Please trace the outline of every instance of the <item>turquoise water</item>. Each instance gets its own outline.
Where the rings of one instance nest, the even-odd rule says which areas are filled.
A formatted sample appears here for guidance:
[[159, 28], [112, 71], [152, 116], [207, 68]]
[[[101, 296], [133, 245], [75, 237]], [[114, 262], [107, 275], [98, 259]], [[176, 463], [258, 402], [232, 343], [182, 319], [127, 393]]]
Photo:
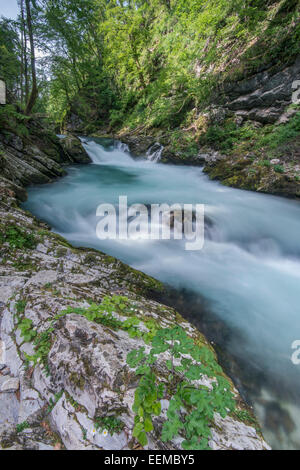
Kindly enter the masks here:
[[[28, 188], [29, 197], [24, 207], [52, 226], [54, 230], [76, 245], [94, 247], [118, 258], [130, 265], [167, 283], [179, 290], [185, 289], [204, 300], [212, 316], [226, 334], [219, 345], [242, 365], [241, 376], [237, 380], [248, 394], [262, 425], [266, 439], [275, 448], [300, 448], [300, 367], [291, 363], [292, 343], [300, 337], [300, 206], [298, 202], [276, 197], [228, 188], [209, 180], [199, 167], [190, 167], [167, 165], [132, 158], [124, 147], [118, 146], [112, 141], [85, 139], [85, 146], [93, 161], [91, 165], [69, 167], [67, 176], [51, 184]], [[100, 203], [117, 204], [120, 195], [127, 195], [129, 204], [178, 203], [205, 204], [205, 215], [210, 222], [206, 230], [205, 246], [202, 251], [189, 252], [184, 249], [184, 241], [118, 240], [99, 241], [96, 236], [96, 209]]]

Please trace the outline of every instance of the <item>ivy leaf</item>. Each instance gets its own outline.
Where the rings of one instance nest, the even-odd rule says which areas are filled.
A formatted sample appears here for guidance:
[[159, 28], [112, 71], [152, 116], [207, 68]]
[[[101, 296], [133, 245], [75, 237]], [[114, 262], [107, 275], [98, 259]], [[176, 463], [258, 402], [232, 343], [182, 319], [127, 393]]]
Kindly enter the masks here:
[[136, 374], [137, 375], [147, 375], [151, 372], [151, 368], [150, 367], [146, 365], [143, 365], [138, 368], [137, 367]]
[[146, 434], [146, 432], [141, 432], [137, 437], [138, 440], [142, 447], [144, 447], [148, 444], [148, 440]]
[[163, 398], [164, 394], [165, 385], [162, 383], [160, 383], [158, 387], [157, 394], [158, 398], [161, 399]]
[[165, 442], [171, 441], [176, 434], [176, 428], [173, 426], [171, 421], [166, 421], [163, 426], [161, 438], [162, 441]]
[[159, 416], [161, 412], [161, 404], [162, 403], [158, 402], [154, 404], [153, 407], [153, 413], [157, 416]]
[[144, 428], [143, 423], [139, 422], [134, 426], [134, 427], [132, 435], [134, 435], [132, 436], [138, 438], [141, 433], [142, 433]]
[[144, 422], [144, 426], [145, 432], [149, 432], [153, 430], [154, 429], [153, 424], [150, 418], [146, 418]]
[[171, 441], [174, 437], [178, 435], [179, 430], [183, 428], [183, 424], [178, 417], [177, 415], [175, 418], [165, 422], [163, 426], [162, 433], [162, 441], [165, 442]]
[[132, 368], [136, 368], [145, 357], [144, 353], [145, 349], [146, 348], [141, 348], [138, 350], [134, 350], [130, 352], [127, 356], [127, 364]]
[[200, 443], [198, 439], [195, 435], [191, 440], [187, 440], [182, 443], [182, 446], [184, 450], [211, 450], [209, 446], [208, 445], [208, 440], [206, 439], [201, 439]]

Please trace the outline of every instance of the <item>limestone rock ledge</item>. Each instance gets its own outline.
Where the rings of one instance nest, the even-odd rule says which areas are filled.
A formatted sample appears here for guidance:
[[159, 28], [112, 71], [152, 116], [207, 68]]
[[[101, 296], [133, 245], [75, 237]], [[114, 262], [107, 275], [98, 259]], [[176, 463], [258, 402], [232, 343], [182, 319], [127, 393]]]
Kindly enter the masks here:
[[0, 169], [1, 175], [18, 185], [25, 186], [32, 184], [37, 184], [48, 183], [65, 174], [64, 166], [81, 163], [90, 163], [91, 160], [81, 143], [79, 138], [70, 135], [65, 139], [59, 139], [54, 133], [49, 131], [41, 121], [31, 118], [25, 135], [14, 129], [9, 126], [0, 129]]
[[[52, 324], [51, 342], [47, 356], [47, 369], [39, 359], [36, 363], [29, 358], [35, 353], [33, 340], [24, 341], [20, 329], [20, 321], [27, 319], [31, 322], [31, 331], [46, 333], [54, 317], [68, 307], [88, 307], [90, 302], [100, 303], [105, 296], [120, 295], [126, 296], [134, 306], [134, 313], [142, 322], [150, 318], [163, 327], [179, 324], [198, 343], [211, 347], [201, 334], [172, 309], [149, 299], [149, 293], [163, 288], [157, 281], [124, 265], [119, 261], [95, 250], [75, 249], [60, 237], [50, 232], [46, 226], [19, 208], [16, 196], [21, 190], [4, 178], [0, 178], [0, 408], [0, 449], [105, 449], [110, 450], [136, 448], [137, 443], [132, 436], [133, 418], [132, 406], [138, 379], [126, 363], [126, 353], [143, 345], [143, 338], [130, 338], [127, 332], [122, 330], [113, 330], [106, 326], [90, 321], [85, 317], [74, 313], [62, 316]], [[240, 449], [261, 450], [269, 449], [257, 427], [230, 415], [225, 420], [216, 414], [210, 444], [211, 449]], [[180, 449], [180, 439], [164, 444], [159, 437], [163, 416], [155, 419], [154, 431], [150, 434], [147, 449]], [[96, 418], [116, 416], [123, 422], [123, 431], [113, 435], [105, 435], [95, 425]], [[157, 375], [163, 381], [168, 373], [164, 363], [158, 362]], [[237, 392], [233, 387], [238, 410], [243, 410], [244, 406]], [[8, 232], [12, 238], [23, 232], [23, 241], [15, 242], [5, 236]], [[167, 400], [162, 401], [162, 409], [166, 410]], [[120, 313], [113, 312], [114, 316], [120, 320]], [[208, 386], [211, 379], [205, 379]]]

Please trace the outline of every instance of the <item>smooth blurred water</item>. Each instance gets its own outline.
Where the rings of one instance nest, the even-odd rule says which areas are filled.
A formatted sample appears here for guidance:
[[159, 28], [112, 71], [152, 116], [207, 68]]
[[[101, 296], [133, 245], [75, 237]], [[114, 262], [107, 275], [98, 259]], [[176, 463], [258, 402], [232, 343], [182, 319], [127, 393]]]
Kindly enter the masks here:
[[[264, 435], [271, 445], [277, 448], [300, 448], [300, 367], [291, 363], [292, 343], [300, 337], [300, 206], [298, 202], [271, 196], [228, 188], [209, 180], [199, 167], [174, 166], [133, 159], [125, 148], [108, 139], [85, 139], [84, 144], [95, 164], [70, 167], [67, 176], [51, 184], [33, 187], [28, 190], [29, 198], [24, 207], [51, 225], [53, 229], [76, 245], [94, 247], [114, 256], [132, 266], [180, 289], [184, 288], [204, 298], [211, 314], [219, 323], [219, 329], [226, 332], [226, 338], [220, 346], [226, 348], [226, 352], [242, 364], [240, 382], [252, 400], [264, 430]], [[100, 203], [118, 203], [119, 195], [128, 195], [128, 204], [179, 203], [205, 204], [205, 212], [210, 221], [203, 250], [198, 252], [185, 251], [183, 241], [151, 241], [147, 240], [123, 241], [117, 240], [101, 241], [96, 238], [96, 209]]]

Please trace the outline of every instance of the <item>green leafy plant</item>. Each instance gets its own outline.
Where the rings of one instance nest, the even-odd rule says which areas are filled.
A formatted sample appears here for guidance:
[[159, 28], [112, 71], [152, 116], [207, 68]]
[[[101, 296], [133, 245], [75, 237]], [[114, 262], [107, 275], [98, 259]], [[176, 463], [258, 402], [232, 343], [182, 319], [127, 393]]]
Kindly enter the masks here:
[[39, 361], [43, 366], [48, 376], [49, 374], [48, 356], [51, 348], [51, 340], [54, 329], [53, 327], [50, 327], [46, 330], [38, 334], [36, 330], [34, 330], [31, 338], [28, 342], [35, 338], [33, 344], [34, 344], [35, 354], [33, 355], [29, 355], [26, 353], [24, 353], [26, 359], [27, 365], [32, 361], [35, 366]]
[[24, 300], [19, 300], [16, 304], [15, 306], [17, 314], [21, 314], [25, 312], [26, 304], [27, 302]]
[[106, 429], [111, 435], [118, 434], [123, 430], [124, 426], [124, 424], [120, 419], [113, 416], [109, 416], [105, 417], [97, 418], [95, 420], [95, 428], [101, 432]]
[[141, 337], [142, 336], [142, 332], [139, 330], [138, 329], [139, 323], [140, 325], [140, 320], [136, 317], [133, 317], [129, 318], [123, 322], [122, 321], [121, 328], [125, 330], [126, 330], [131, 338], [137, 337]]
[[25, 343], [26, 342], [31, 342], [37, 335], [36, 329], [35, 331], [33, 328], [33, 321], [27, 318], [24, 318], [19, 322], [18, 327], [21, 332], [21, 337], [23, 337]]
[[86, 429], [82, 426], [81, 425], [82, 436], [83, 440], [87, 440], [87, 429]]
[[51, 327], [49, 328], [43, 332], [37, 335], [37, 337], [34, 342], [36, 354], [35, 357], [41, 360], [41, 362], [47, 369], [48, 365], [48, 355], [51, 348], [51, 340], [54, 329], [55, 328]]
[[267, 167], [271, 167], [271, 163], [270, 160], [263, 160], [258, 163], [260, 166]]
[[21, 423], [16, 426], [16, 429], [17, 433], [21, 433], [22, 432], [26, 429], [30, 428], [29, 422], [25, 421]]
[[72, 313], [84, 316], [90, 321], [104, 325], [113, 329], [120, 329], [123, 323], [112, 316], [111, 310], [106, 311], [103, 305], [92, 304], [91, 306], [87, 308], [73, 307], [69, 307], [54, 318], [58, 319], [68, 314], [72, 314]]
[[281, 165], [275, 165], [274, 167], [274, 171], [278, 173], [284, 173], [284, 167]]
[[[193, 341], [181, 327], [177, 326], [173, 328], [159, 329], [152, 341], [152, 349], [147, 353], [144, 348], [130, 352], [127, 357], [127, 362], [130, 367], [136, 369], [136, 375], [140, 376], [140, 381], [136, 391], [133, 409], [135, 416], [135, 425], [133, 434], [144, 447], [147, 443], [147, 432], [153, 431], [153, 417], [161, 414], [161, 405], [160, 401], [164, 396], [169, 399], [169, 407], [167, 413], [167, 419], [164, 423], [161, 437], [164, 442], [169, 441], [179, 435], [185, 438], [181, 446], [186, 450], [191, 449], [195, 450], [208, 449], [208, 442], [211, 435], [210, 426], [213, 422], [214, 414], [219, 413], [223, 418], [236, 407], [229, 383], [221, 374], [222, 370], [216, 362], [213, 354], [208, 348], [196, 346]], [[168, 359], [164, 360], [169, 372], [166, 384], [159, 383], [154, 370], [154, 365], [161, 356], [165, 357], [167, 353]], [[210, 387], [200, 384], [203, 377], [215, 378]]]
[[8, 242], [10, 247], [13, 249], [34, 249], [36, 246], [36, 241], [34, 236], [30, 233], [28, 233], [16, 226], [9, 226], [4, 231], [0, 232], [0, 242], [4, 243]]

